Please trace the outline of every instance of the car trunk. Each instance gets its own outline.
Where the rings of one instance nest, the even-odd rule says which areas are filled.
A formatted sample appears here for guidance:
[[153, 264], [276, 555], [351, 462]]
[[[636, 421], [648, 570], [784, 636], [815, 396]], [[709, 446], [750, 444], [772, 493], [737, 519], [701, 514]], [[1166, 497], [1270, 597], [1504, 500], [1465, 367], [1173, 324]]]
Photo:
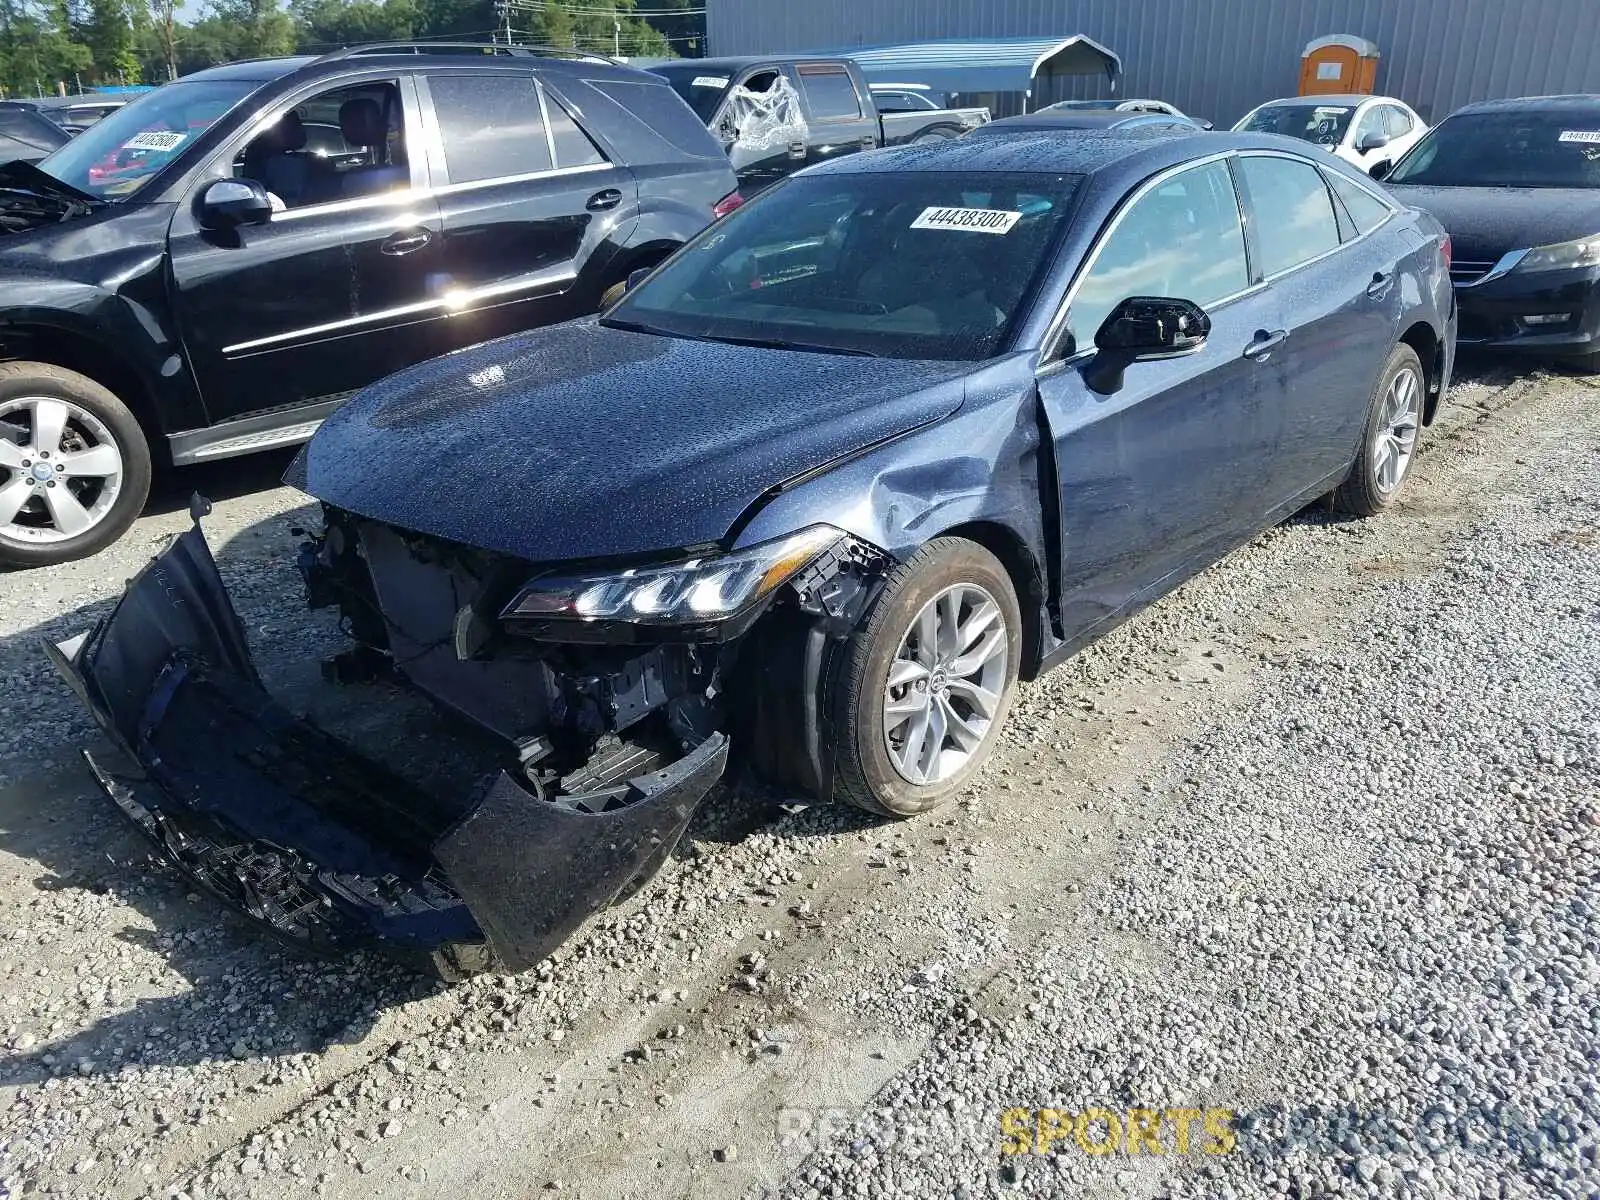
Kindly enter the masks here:
[[[356, 531], [372, 588], [384, 603], [381, 632], [367, 613], [368, 631], [387, 640], [388, 657], [360, 651], [333, 661], [331, 676], [352, 675], [378, 657], [437, 702], [502, 738], [505, 765], [459, 795], [423, 786], [286, 709], [264, 687], [199, 525], [179, 536], [133, 580], [113, 612], [89, 633], [48, 649], [54, 662], [132, 763], [119, 768], [85, 755], [105, 795], [153, 841], [160, 858], [195, 884], [293, 946], [333, 954], [368, 944], [449, 979], [494, 966], [521, 971], [545, 956], [590, 914], [639, 885], [667, 860], [699, 802], [724, 771], [728, 740], [715, 730], [673, 736], [661, 714], [663, 692], [627, 708], [624, 680], [643, 679], [665, 650], [615, 663], [600, 655], [587, 673], [557, 670], [536, 653], [482, 661], [471, 654], [472, 584], [448, 557], [408, 543], [397, 531], [368, 523]], [[577, 713], [573, 697], [592, 694], [606, 703]], [[311, 562], [312, 600], [327, 579]]]

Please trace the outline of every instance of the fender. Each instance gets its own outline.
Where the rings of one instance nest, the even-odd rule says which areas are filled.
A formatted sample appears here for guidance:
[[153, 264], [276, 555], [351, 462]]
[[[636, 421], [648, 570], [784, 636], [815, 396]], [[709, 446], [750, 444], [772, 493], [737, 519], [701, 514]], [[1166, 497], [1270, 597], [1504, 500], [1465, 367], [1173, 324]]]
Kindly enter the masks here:
[[930, 539], [953, 531], [985, 543], [1010, 569], [1030, 628], [1022, 674], [1028, 678], [1057, 642], [1052, 616], [1057, 603], [1052, 581], [1058, 578], [1053, 540], [1044, 527], [1056, 508], [1050, 442], [1041, 429], [1031, 353], [1019, 353], [998, 361], [968, 377], [963, 402], [955, 413], [857, 453], [773, 490], [752, 505], [737, 524], [734, 548], [757, 544], [818, 522], [832, 525], [902, 561]]

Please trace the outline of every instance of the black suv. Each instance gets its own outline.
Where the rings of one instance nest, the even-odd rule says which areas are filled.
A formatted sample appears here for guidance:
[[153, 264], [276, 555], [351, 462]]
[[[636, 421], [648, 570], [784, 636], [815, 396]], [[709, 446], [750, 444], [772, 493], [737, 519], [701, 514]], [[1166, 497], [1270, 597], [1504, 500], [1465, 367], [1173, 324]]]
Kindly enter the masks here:
[[141, 511], [155, 466], [190, 464], [304, 441], [335, 406], [363, 386], [415, 362], [492, 337], [593, 312], [610, 285], [658, 262], [738, 200], [732, 168], [708, 130], [662, 79], [594, 56], [560, 56], [519, 48], [379, 45], [317, 57], [234, 63], [170, 82], [105, 118], [40, 163], [0, 166], [0, 564], [41, 565], [87, 556], [117, 539]]

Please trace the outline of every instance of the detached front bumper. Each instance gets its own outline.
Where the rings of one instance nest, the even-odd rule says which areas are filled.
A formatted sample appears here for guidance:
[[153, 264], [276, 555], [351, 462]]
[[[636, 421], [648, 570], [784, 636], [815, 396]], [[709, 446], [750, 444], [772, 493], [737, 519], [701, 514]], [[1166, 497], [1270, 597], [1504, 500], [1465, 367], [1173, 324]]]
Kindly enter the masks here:
[[1459, 346], [1549, 356], [1579, 356], [1600, 352], [1600, 267], [1519, 275], [1515, 271], [1497, 276], [1492, 273], [1479, 282], [1458, 284], [1455, 290], [1460, 311]]
[[729, 743], [713, 732], [676, 762], [595, 795], [547, 798], [504, 770], [464, 798], [436, 796], [286, 710], [266, 693], [199, 524], [178, 537], [132, 581], [114, 611], [86, 635], [45, 649], [108, 735], [142, 768], [130, 777], [84, 755], [104, 793], [155, 845], [158, 855], [186, 878], [282, 940], [324, 955], [371, 945], [449, 980], [491, 967], [525, 970], [547, 955], [590, 914], [643, 884], [668, 858], [699, 804], [724, 771]]

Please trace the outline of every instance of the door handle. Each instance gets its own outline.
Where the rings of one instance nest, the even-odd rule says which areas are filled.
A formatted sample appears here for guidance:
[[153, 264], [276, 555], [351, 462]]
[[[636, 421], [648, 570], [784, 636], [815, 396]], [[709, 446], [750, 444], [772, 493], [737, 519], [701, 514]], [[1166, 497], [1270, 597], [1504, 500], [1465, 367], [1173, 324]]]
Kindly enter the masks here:
[[431, 234], [427, 229], [418, 228], [404, 231], [392, 235], [381, 244], [381, 252], [386, 255], [397, 256], [408, 254], [425, 247], [433, 239]]
[[878, 143], [878, 139], [872, 135], [867, 135], [860, 138], [860, 144], [863, 149], [873, 149], [877, 147]]
[[1287, 341], [1289, 335], [1287, 330], [1278, 330], [1274, 331], [1258, 330], [1254, 339], [1243, 351], [1244, 356], [1256, 361], [1265, 361], [1273, 351]]
[[788, 150], [789, 157], [798, 159], [806, 157], [806, 146], [804, 142], [794, 142], [789, 145]]
[[1376, 272], [1366, 290], [1367, 297], [1374, 299], [1382, 299], [1389, 291], [1394, 279], [1394, 273]]
[[609, 188], [596, 193], [588, 199], [585, 206], [588, 211], [595, 212], [605, 211], [617, 207], [623, 199], [623, 194], [619, 189]]

